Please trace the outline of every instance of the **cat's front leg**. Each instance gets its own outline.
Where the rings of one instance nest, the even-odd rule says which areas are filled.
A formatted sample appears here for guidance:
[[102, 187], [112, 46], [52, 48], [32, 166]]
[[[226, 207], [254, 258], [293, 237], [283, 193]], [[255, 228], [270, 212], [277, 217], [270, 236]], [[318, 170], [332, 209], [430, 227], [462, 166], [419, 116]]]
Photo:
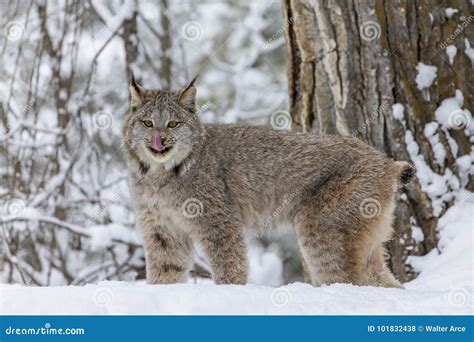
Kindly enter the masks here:
[[148, 284], [171, 284], [175, 283], [186, 282], [188, 274], [193, 264], [192, 251], [192, 245], [189, 237], [182, 234], [179, 235], [167, 229], [165, 226], [160, 225], [158, 226], [146, 226], [141, 228], [144, 243], [146, 267], [146, 278]]
[[219, 224], [216, 223], [216, 216], [210, 222], [206, 220], [196, 233], [197, 238], [205, 253], [211, 268], [213, 278], [216, 284], [243, 284], [247, 283], [248, 266], [245, 241], [244, 237], [243, 230], [240, 226], [231, 223]]

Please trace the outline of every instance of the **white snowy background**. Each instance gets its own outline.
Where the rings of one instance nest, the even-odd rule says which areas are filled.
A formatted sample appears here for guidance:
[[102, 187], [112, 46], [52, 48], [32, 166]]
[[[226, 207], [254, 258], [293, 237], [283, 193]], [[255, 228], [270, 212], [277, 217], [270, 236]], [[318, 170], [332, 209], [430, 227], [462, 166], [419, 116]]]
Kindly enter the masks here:
[[[128, 109], [128, 85], [125, 71], [130, 67], [146, 87], [161, 87], [167, 82], [159, 73], [167, 56], [172, 61], [171, 86], [177, 89], [199, 73], [198, 102], [202, 121], [226, 123], [241, 121], [267, 125], [273, 114], [287, 109], [284, 29], [280, 1], [199, 2], [170, 0], [166, 11], [172, 43], [164, 52], [157, 40], [163, 34], [162, 1], [114, 1], [90, 1], [79, 8], [68, 8], [64, 2], [48, 2], [45, 8], [48, 20], [42, 20], [35, 0], [23, 8], [1, 2], [0, 67], [0, 97], [2, 114], [0, 162], [1, 245], [0, 274], [0, 314], [422, 314], [472, 314], [474, 194], [463, 189], [473, 172], [473, 154], [458, 159], [461, 179], [448, 175], [440, 176], [426, 165], [409, 130], [405, 137], [409, 154], [416, 167], [422, 188], [432, 201], [434, 211], [440, 213], [445, 200], [455, 198], [455, 205], [447, 210], [438, 222], [439, 246], [424, 256], [411, 256], [408, 261], [420, 276], [405, 285], [406, 289], [388, 289], [338, 284], [316, 288], [303, 283], [292, 236], [266, 237], [249, 242], [250, 278], [247, 286], [215, 286], [206, 276], [209, 268], [196, 250], [196, 267], [187, 284], [150, 286], [144, 284], [144, 261], [129, 196], [126, 171], [120, 150], [121, 121]], [[447, 122], [452, 111], [462, 111], [469, 120], [465, 133], [473, 138], [472, 108], [462, 108], [463, 93], [458, 92], [455, 97], [444, 100], [436, 111], [436, 121], [425, 127], [424, 134], [429, 138], [436, 159], [443, 160], [445, 151], [433, 133]], [[126, 60], [122, 24], [131, 17], [138, 10], [138, 34], [127, 39], [138, 49], [138, 57], [131, 62]], [[419, 62], [416, 82], [420, 90], [427, 89], [437, 76], [436, 68]], [[404, 104], [394, 104], [393, 116], [403, 119]], [[413, 226], [414, 236], [421, 242], [424, 238], [420, 228]], [[450, 47], [445, 49], [451, 60], [459, 52]], [[465, 54], [474, 54], [467, 41]]]

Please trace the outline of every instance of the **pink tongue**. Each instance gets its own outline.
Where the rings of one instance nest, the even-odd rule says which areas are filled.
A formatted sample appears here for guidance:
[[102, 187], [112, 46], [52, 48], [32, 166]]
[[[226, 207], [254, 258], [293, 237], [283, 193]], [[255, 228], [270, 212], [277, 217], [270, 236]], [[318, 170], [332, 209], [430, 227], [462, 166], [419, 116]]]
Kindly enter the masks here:
[[162, 145], [161, 141], [161, 137], [159, 133], [157, 132], [155, 132], [152, 137], [150, 146], [154, 149], [160, 152], [164, 150], [166, 148]]

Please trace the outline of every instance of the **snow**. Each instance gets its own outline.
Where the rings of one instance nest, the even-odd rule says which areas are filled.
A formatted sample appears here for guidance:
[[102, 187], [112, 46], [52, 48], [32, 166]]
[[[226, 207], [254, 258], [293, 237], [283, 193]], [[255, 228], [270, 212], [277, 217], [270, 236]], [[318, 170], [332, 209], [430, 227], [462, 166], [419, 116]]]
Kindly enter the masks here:
[[404, 119], [404, 107], [403, 105], [399, 103], [395, 103], [392, 107], [393, 116], [397, 119], [401, 121], [405, 120]]
[[469, 110], [462, 108], [464, 100], [464, 97], [461, 91], [457, 89], [454, 97], [447, 98], [442, 101], [441, 105], [437, 108], [435, 112], [435, 116], [436, 120], [446, 128], [451, 129], [459, 129], [474, 130], [474, 126], [472, 123], [472, 115]]
[[419, 288], [423, 287], [427, 290], [435, 290], [450, 289], [453, 291], [463, 292], [467, 291], [469, 295], [467, 299], [472, 308], [473, 274], [473, 253], [472, 248], [473, 242], [474, 217], [473, 219], [474, 207], [474, 193], [462, 190], [454, 206], [447, 210], [445, 214], [440, 218], [438, 226], [439, 238], [438, 250], [434, 249], [426, 255], [421, 257], [413, 256], [409, 257], [408, 261], [416, 270], [421, 272], [417, 279], [408, 284], [410, 288]]
[[278, 253], [279, 251], [277, 245], [270, 245], [266, 250], [263, 246], [254, 244], [249, 250], [249, 282], [260, 285], [280, 286], [284, 283], [283, 278], [283, 262]]
[[416, 68], [417, 70], [417, 74], [415, 80], [417, 84], [417, 88], [422, 91], [425, 100], [429, 101], [430, 99], [429, 87], [430, 87], [437, 76], [437, 67], [429, 65], [419, 62]]
[[424, 128], [424, 135], [428, 138], [434, 135], [436, 132], [439, 126], [440, 125], [436, 122], [431, 122], [427, 124], [426, 124]]
[[135, 244], [139, 244], [139, 239], [136, 233], [136, 230], [132, 230], [119, 224], [112, 223], [107, 225], [95, 225], [89, 226], [87, 230], [91, 237], [90, 244], [92, 250], [96, 251], [100, 251], [113, 244], [114, 240], [118, 240], [125, 241]]
[[424, 235], [421, 228], [416, 226], [412, 226], [412, 237], [415, 241], [415, 242], [419, 243], [423, 241], [424, 239]]
[[[439, 174], [433, 171], [427, 163], [424, 156], [420, 152], [418, 144], [414, 138], [412, 131], [406, 128], [406, 124], [403, 118], [403, 105], [397, 105], [393, 111], [394, 118], [398, 118], [405, 129], [405, 140], [406, 148], [411, 160], [415, 164], [417, 178], [421, 186], [422, 191], [426, 193], [430, 199], [433, 211], [433, 213], [436, 217], [440, 216], [445, 207], [445, 205], [453, 199], [460, 188], [460, 180], [454, 175], [450, 169], [444, 170], [444, 174]], [[429, 140], [432, 146], [436, 161], [441, 165], [444, 163], [446, 153], [443, 146], [439, 141], [439, 137], [435, 132], [437, 128], [437, 123], [429, 123], [424, 130], [424, 134]], [[450, 137], [449, 132], [445, 131], [449, 141]]]
[[473, 69], [474, 67], [474, 48], [471, 48], [471, 46], [469, 41], [466, 37], [465, 39], [465, 54], [470, 58]]
[[83, 286], [30, 288], [13, 285], [2, 285], [2, 314], [19, 314], [47, 315], [60, 314], [81, 315], [85, 314], [100, 315], [210, 315], [228, 314], [249, 315], [264, 315], [347, 314], [468, 314], [472, 311], [466, 305], [458, 306], [448, 301], [450, 291], [397, 289], [389, 289], [338, 284], [316, 288], [308, 284], [296, 283], [277, 288], [254, 285], [227, 285], [199, 284], [151, 285], [134, 284], [115, 281]]
[[452, 45], [448, 45], [446, 48], [446, 53], [448, 56], [450, 64], [453, 65], [454, 59], [457, 53], [457, 49], [456, 46]]
[[432, 122], [427, 124], [426, 123], [424, 130], [424, 134], [428, 139], [432, 148], [434, 154], [435, 160], [439, 165], [444, 166], [444, 162], [446, 157], [446, 151], [443, 145], [440, 141], [439, 134], [435, 133], [440, 125], [436, 122]]
[[[36, 287], [16, 285], [0, 285], [0, 315], [40, 314], [45, 315], [67, 314], [74, 315], [211, 315], [227, 314], [250, 315], [298, 315], [335, 314], [412, 315], [417, 314], [460, 315], [473, 314], [472, 303], [474, 287], [472, 261], [474, 193], [463, 191], [454, 205], [439, 219], [439, 246], [423, 257], [410, 256], [408, 261], [420, 274], [417, 279], [405, 284], [405, 289], [383, 288], [345, 284], [335, 284], [328, 286], [314, 287], [308, 284], [294, 283], [279, 287], [274, 287], [251, 284], [245, 285], [214, 285], [210, 280], [201, 280], [197, 283], [165, 285], [148, 285], [138, 282], [103, 281], [99, 283], [79, 286]], [[417, 227], [413, 227], [413, 238], [421, 241], [423, 234]], [[263, 263], [274, 266], [274, 259], [270, 252]]]
[[418, 73], [415, 80], [417, 84], [418, 89], [423, 90], [428, 88], [431, 86], [437, 75], [437, 67], [429, 65], [419, 62], [416, 68]]
[[445, 14], [448, 19], [450, 19], [456, 12], [457, 14], [459, 10], [458, 9], [454, 9], [450, 7], [449, 7], [445, 9]]
[[458, 171], [460, 176], [461, 186], [464, 187], [467, 185], [469, 178], [470, 175], [474, 174], [473, 157], [470, 155], [465, 155], [456, 159], [456, 164], [458, 168]]

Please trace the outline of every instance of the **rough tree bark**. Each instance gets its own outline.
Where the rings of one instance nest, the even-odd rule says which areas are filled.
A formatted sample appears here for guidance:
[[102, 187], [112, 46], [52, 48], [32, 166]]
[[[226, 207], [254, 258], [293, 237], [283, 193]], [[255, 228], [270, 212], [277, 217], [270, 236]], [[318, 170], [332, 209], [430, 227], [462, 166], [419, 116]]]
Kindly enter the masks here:
[[[403, 105], [406, 128], [410, 130], [420, 149], [420, 153], [432, 170], [441, 175], [449, 168], [455, 176], [459, 174], [455, 158], [473, 152], [469, 137], [462, 130], [437, 128], [437, 134], [446, 151], [446, 159], [443, 166], [437, 163], [431, 146], [423, 131], [428, 123], [435, 121], [435, 110], [444, 99], [455, 96], [457, 88], [464, 94], [464, 108], [472, 109], [474, 105], [474, 75], [472, 62], [465, 51], [474, 41], [474, 7], [471, 1], [411, 0], [390, 1], [374, 0], [284, 0], [284, 13], [288, 28], [286, 32], [288, 52], [288, 66], [290, 113], [294, 130], [347, 135], [354, 135], [385, 152], [391, 157], [398, 160], [410, 160], [405, 143], [405, 129], [400, 121], [393, 117], [392, 104], [399, 103]], [[401, 281], [411, 280], [416, 275], [405, 262], [408, 255], [423, 255], [437, 246], [436, 226], [439, 213], [434, 213], [430, 198], [422, 189], [418, 181], [404, 189], [396, 211], [394, 239], [388, 244], [392, 269]], [[425, 94], [417, 88], [416, 78], [418, 62], [437, 67], [437, 77]], [[424, 234], [424, 240], [418, 244], [412, 236], [412, 225], [420, 226]], [[451, 66], [445, 48], [449, 44], [457, 47], [457, 53]], [[459, 151], [454, 151], [448, 141], [449, 136], [456, 141]], [[458, 12], [449, 17], [444, 10], [449, 7], [456, 8]], [[467, 185], [468, 190], [474, 188], [472, 176]], [[452, 202], [446, 201], [444, 211]]]
[[160, 0], [160, 21], [162, 29], [159, 35], [160, 47], [162, 54], [160, 62], [159, 75], [161, 79], [162, 87], [164, 89], [171, 89], [171, 71], [172, 67], [171, 50], [172, 45], [170, 32], [171, 28], [169, 17], [169, 12], [168, 0]]
[[132, 72], [132, 67], [135, 63], [139, 55], [138, 48], [137, 22], [137, 14], [138, 16], [137, 7], [137, 3], [135, 0], [133, 11], [131, 17], [125, 19], [122, 24], [123, 31], [121, 35], [123, 41], [125, 54], [126, 58], [126, 63], [125, 63], [127, 79], [130, 83]]

